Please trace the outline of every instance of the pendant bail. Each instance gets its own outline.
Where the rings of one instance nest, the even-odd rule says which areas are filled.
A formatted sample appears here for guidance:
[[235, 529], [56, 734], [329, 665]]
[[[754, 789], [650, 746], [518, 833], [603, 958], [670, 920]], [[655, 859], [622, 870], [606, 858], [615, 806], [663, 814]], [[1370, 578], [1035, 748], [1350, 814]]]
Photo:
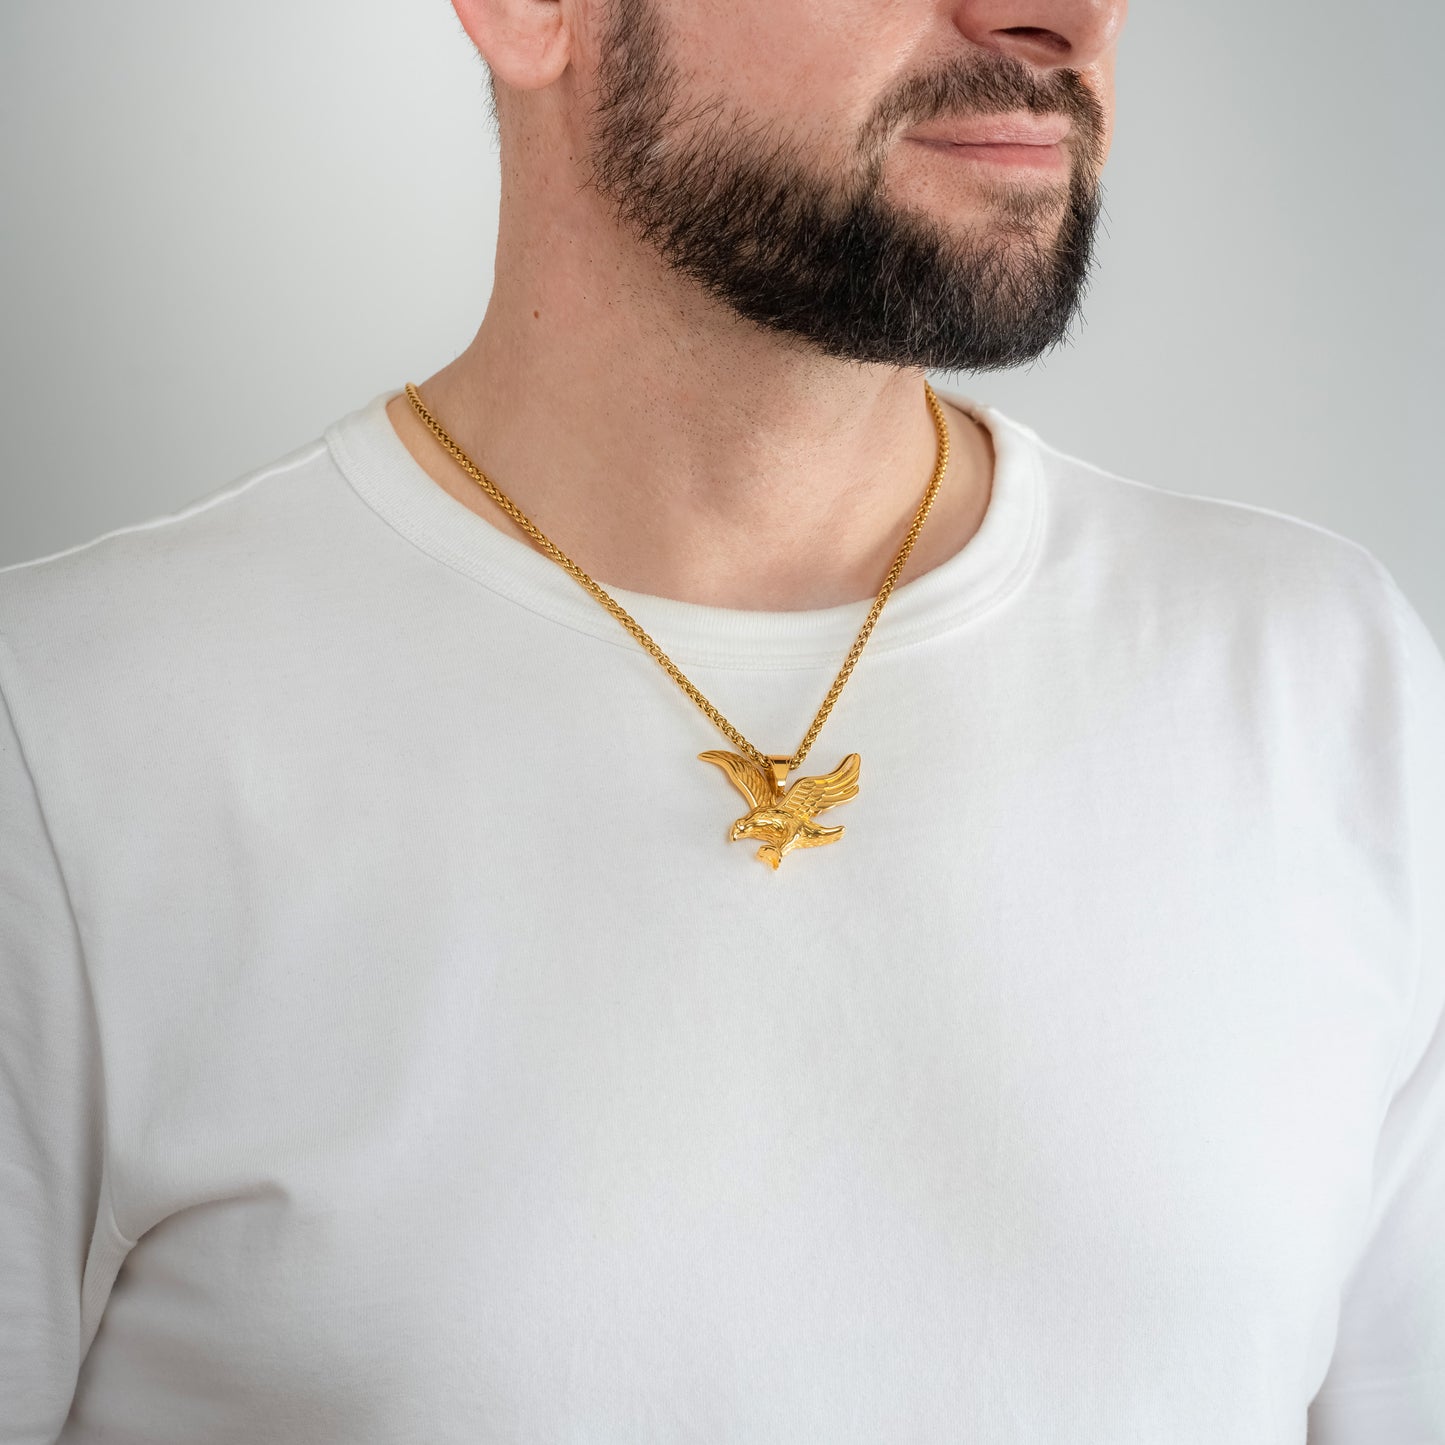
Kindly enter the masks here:
[[784, 791], [787, 775], [791, 767], [791, 755], [766, 755], [773, 773], [774, 784], [776, 792], [780, 794]]

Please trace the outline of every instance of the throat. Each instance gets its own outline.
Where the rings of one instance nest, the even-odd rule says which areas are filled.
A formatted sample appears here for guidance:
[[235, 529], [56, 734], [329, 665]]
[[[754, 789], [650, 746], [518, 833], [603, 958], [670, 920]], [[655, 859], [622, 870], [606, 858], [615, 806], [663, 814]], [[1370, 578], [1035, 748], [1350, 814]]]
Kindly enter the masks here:
[[[485, 472], [547, 538], [602, 587], [735, 611], [792, 612], [829, 609], [875, 599], [895, 561], [932, 479], [925, 468], [910, 487], [895, 486], [886, 508], [863, 506], [868, 521], [849, 525], [822, 523], [788, 534], [739, 522], [705, 525], [681, 507], [669, 516], [664, 506], [596, 507], [561, 495], [519, 496], [504, 477]], [[928, 514], [893, 588], [903, 587], [955, 556], [976, 535], [989, 505], [995, 459], [989, 432], [968, 414], [940, 399], [949, 432], [950, 459]], [[397, 435], [423, 472], [459, 503], [514, 540], [537, 546], [505, 511], [441, 446], [402, 394], [389, 400], [386, 411]], [[469, 452], [484, 470], [490, 464]]]

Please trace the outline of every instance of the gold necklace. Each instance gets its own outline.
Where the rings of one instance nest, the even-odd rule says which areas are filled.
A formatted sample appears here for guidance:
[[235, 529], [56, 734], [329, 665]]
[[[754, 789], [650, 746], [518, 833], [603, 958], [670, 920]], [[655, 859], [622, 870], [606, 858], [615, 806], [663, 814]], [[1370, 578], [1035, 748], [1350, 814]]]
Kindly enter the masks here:
[[938, 437], [937, 459], [930, 484], [900, 550], [841, 669], [797, 750], [791, 755], [764, 755], [715, 709], [620, 604], [557, 547], [494, 485], [447, 433], [424, 404], [416, 387], [408, 382], [405, 390], [413, 409], [448, 453], [543, 551], [592, 593], [652, 656], [711, 721], [742, 753], [708, 750], [697, 757], [719, 766], [747, 801], [751, 810], [732, 824], [728, 839], [757, 838], [762, 841], [756, 856], [776, 870], [789, 850], [833, 843], [845, 832], [842, 826], [820, 827], [812, 821], [819, 812], [855, 798], [858, 792], [859, 754], [849, 753], [832, 773], [801, 777], [787, 785], [787, 774], [801, 765], [853, 669], [921, 531], [949, 462], [949, 439], [946, 421], [934, 390], [925, 379], [925, 393]]

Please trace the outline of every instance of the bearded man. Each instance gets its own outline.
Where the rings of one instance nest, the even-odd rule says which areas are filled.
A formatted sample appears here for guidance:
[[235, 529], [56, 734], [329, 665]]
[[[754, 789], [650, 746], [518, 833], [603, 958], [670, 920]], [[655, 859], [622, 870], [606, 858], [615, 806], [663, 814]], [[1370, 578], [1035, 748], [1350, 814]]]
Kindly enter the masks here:
[[1092, 263], [1124, 0], [453, 0], [492, 80], [503, 184], [494, 291], [471, 346], [421, 383], [392, 386], [305, 446], [183, 510], [0, 573], [0, 1280], [0, 1440], [122, 1445], [519, 1445], [523, 1442], [899, 1445], [1440, 1445], [1445, 1420], [1445, 660], [1388, 572], [1366, 548], [1300, 519], [1107, 474], [927, 372], [989, 372], [1043, 356], [1077, 318]]

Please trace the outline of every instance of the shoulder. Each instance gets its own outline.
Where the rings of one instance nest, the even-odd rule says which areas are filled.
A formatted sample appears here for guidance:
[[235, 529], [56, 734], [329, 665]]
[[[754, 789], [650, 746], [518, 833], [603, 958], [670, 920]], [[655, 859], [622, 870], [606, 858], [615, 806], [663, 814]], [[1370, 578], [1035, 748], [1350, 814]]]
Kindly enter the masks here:
[[1158, 480], [1122, 475], [1059, 448], [1019, 421], [994, 413], [1033, 454], [1046, 500], [1049, 561], [1077, 585], [1181, 619], [1191, 613], [1205, 624], [1273, 629], [1295, 626], [1324, 644], [1331, 635], [1394, 632], [1409, 625], [1411, 611], [1390, 571], [1366, 545], [1307, 518], [1252, 503], [1177, 490]]
[[1358, 778], [1365, 765], [1402, 772], [1392, 785], [1422, 796], [1445, 759], [1445, 663], [1437, 640], [1390, 570], [1367, 545], [1309, 519], [1252, 503], [1177, 491], [1157, 480], [1123, 476], [1052, 445], [1031, 427], [995, 412], [992, 419], [1034, 471], [1043, 499], [1044, 537], [1030, 587], [1049, 622], [1039, 644], [1053, 655], [1091, 659], [1094, 670], [1144, 689], [1172, 688], [1175, 705], [1206, 715], [1229, 711], [1235, 723], [1269, 733], [1279, 748], [1325, 758], [1341, 777]]
[[329, 465], [326, 442], [319, 438], [193, 500], [177, 510], [123, 526], [50, 554], [0, 567], [0, 635], [38, 642], [41, 635], [93, 628], [108, 632], [120, 620], [143, 615], [174, 616], [179, 601], [196, 604], [208, 591], [234, 589], [243, 563], [255, 563], [268, 535], [287, 529], [305, 488], [316, 483]]
[[124, 526], [48, 555], [0, 568], [0, 695], [30, 718], [30, 741], [50, 751], [69, 743], [78, 749], [102, 734], [145, 736], [169, 718], [176, 728], [203, 725], [258, 669], [274, 669], [305, 590], [324, 587], [340, 514], [336, 489], [347, 490], [323, 436], [248, 472], [172, 512]]

